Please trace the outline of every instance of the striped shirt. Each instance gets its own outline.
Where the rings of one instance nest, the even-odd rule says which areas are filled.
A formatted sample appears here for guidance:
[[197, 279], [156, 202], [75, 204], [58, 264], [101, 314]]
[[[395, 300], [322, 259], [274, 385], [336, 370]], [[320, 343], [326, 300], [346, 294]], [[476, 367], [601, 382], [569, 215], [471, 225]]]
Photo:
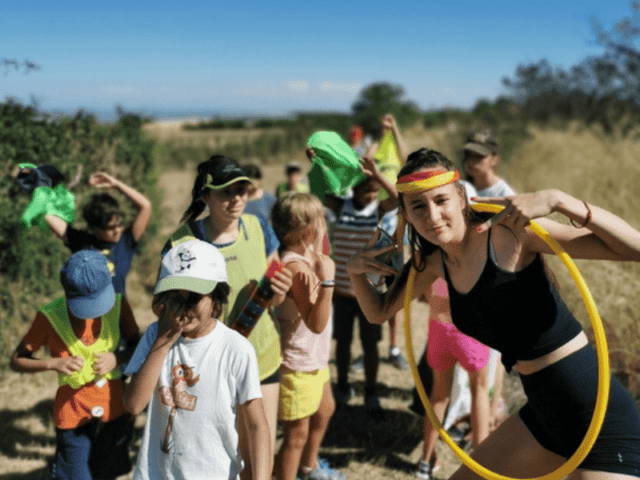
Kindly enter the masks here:
[[334, 252], [334, 258], [336, 269], [335, 277], [336, 281], [335, 293], [344, 296], [354, 297], [346, 269], [346, 265], [350, 258], [359, 250], [364, 248], [373, 235], [378, 225], [378, 200], [373, 202], [360, 210], [356, 210], [351, 199], [347, 199], [342, 208], [333, 228]]

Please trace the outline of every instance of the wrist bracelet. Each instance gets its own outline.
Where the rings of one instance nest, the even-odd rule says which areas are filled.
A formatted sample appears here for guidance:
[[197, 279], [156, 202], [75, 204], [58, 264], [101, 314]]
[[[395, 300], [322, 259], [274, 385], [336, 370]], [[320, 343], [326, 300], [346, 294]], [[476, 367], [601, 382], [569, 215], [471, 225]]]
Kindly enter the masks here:
[[331, 280], [326, 280], [321, 282], [320, 285], [322, 287], [334, 287], [335, 285], [335, 279], [329, 279]]
[[576, 228], [583, 228], [590, 222], [592, 217], [592, 213], [590, 208], [586, 201], [583, 201], [584, 204], [587, 210], [587, 215], [585, 220], [583, 224], [581, 225], [576, 224], [573, 219], [570, 219], [570, 223]]

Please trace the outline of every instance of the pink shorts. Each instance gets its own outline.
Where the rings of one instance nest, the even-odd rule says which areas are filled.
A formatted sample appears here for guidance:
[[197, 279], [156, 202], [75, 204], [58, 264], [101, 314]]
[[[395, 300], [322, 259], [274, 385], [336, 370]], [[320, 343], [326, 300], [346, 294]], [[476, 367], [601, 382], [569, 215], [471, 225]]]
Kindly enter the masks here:
[[429, 325], [427, 349], [427, 357], [428, 363], [433, 369], [441, 371], [448, 370], [454, 367], [455, 363], [459, 362], [463, 368], [469, 372], [476, 372], [482, 369], [488, 362], [490, 350], [487, 346], [468, 336], [459, 331], [455, 325], [436, 321], [430, 319]]

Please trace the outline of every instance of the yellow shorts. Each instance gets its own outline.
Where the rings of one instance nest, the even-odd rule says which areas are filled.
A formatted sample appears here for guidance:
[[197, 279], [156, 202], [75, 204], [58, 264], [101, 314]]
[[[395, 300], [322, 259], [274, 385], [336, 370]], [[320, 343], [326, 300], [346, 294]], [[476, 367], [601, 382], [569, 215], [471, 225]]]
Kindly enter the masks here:
[[315, 413], [318, 409], [322, 398], [324, 385], [329, 381], [329, 367], [323, 369], [311, 372], [301, 372], [282, 369], [280, 388], [279, 404], [280, 416], [281, 420], [290, 421], [296, 420], [308, 417]]

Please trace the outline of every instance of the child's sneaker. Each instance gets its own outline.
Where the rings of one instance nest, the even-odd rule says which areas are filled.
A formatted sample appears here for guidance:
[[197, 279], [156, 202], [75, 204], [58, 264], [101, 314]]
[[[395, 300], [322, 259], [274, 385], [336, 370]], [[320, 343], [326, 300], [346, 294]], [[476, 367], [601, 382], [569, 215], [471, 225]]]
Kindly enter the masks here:
[[415, 472], [416, 477], [417, 477], [423, 480], [430, 480], [431, 472], [431, 465], [427, 462], [421, 460], [419, 463]]
[[397, 352], [391, 352], [390, 350], [389, 359], [390, 361], [395, 368], [401, 370], [406, 370], [410, 367], [409, 366], [407, 362], [399, 351]]
[[364, 359], [363, 355], [361, 355], [353, 361], [350, 367], [350, 368], [353, 372], [360, 373], [364, 371]]
[[345, 474], [336, 470], [332, 469], [326, 459], [318, 458], [318, 465], [315, 469], [311, 471], [306, 474], [302, 474], [302, 478], [306, 480], [346, 480], [347, 478]]

